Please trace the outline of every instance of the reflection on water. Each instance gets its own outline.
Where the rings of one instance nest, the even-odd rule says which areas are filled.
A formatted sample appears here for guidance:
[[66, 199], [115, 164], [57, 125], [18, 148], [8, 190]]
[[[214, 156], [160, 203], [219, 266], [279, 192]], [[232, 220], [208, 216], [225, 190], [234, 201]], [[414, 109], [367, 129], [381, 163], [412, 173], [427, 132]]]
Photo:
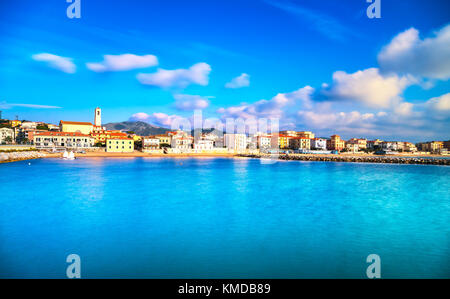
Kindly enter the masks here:
[[104, 277], [240, 278], [365, 277], [367, 255], [377, 253], [382, 259], [382, 277], [449, 277], [450, 229], [448, 223], [450, 212], [450, 168], [437, 166], [365, 164], [288, 161], [265, 165], [254, 159], [198, 158], [171, 159], [165, 158], [92, 158], [67, 161], [55, 159], [35, 160], [30, 167], [24, 162], [0, 164], [0, 277], [65, 277], [65, 257], [71, 253], [79, 254], [82, 260], [84, 278]]

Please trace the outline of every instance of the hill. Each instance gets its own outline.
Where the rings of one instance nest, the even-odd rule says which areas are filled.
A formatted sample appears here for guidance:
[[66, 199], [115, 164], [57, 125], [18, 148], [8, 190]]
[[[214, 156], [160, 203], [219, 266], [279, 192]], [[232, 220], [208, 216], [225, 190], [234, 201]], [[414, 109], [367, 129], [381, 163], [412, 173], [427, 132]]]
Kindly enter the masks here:
[[170, 131], [170, 129], [160, 127], [149, 124], [145, 122], [139, 121], [135, 122], [125, 121], [126, 122], [110, 123], [103, 125], [105, 126], [107, 130], [119, 130], [128, 132], [129, 131], [135, 132], [137, 134], [141, 136], [145, 136], [161, 134], [165, 134], [165, 133]]

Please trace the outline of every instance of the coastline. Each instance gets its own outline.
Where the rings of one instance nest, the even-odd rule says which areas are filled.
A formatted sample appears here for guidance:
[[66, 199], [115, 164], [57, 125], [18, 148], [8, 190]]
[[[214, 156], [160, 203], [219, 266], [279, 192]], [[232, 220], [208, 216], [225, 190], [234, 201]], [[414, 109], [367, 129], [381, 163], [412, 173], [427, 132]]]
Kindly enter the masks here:
[[[288, 154], [290, 155], [281, 154], [276, 157], [269, 154], [245, 154], [223, 153], [194, 153], [160, 154], [145, 153], [136, 151], [132, 153], [116, 153], [96, 152], [78, 153], [74, 155], [78, 158], [171, 158], [247, 158], [270, 159], [275, 159], [289, 161], [334, 162], [371, 163], [394, 164], [410, 164], [433, 165], [439, 165], [450, 166], [450, 160], [438, 155], [420, 156], [401, 155], [383, 156], [362, 153], [352, 154], [342, 154], [338, 155], [332, 154], [325, 155], [303, 154]], [[0, 159], [0, 163], [6, 163], [45, 158], [63, 158], [62, 153], [47, 153], [35, 151], [29, 152], [0, 153], [4, 157]]]

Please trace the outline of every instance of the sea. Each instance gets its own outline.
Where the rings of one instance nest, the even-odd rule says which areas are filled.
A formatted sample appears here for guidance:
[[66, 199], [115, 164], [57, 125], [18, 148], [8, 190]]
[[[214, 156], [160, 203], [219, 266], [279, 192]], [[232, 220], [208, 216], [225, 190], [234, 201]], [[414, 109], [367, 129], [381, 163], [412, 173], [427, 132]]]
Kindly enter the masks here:
[[58, 159], [42, 159], [0, 164], [0, 278], [65, 278], [73, 261], [67, 258], [72, 255], [79, 257], [80, 278], [367, 278], [367, 269], [372, 265], [371, 254], [379, 257], [378, 269], [382, 278], [450, 278], [450, 166], [322, 162], [282, 161], [267, 163], [258, 159], [238, 158], [80, 158], [73, 161]]

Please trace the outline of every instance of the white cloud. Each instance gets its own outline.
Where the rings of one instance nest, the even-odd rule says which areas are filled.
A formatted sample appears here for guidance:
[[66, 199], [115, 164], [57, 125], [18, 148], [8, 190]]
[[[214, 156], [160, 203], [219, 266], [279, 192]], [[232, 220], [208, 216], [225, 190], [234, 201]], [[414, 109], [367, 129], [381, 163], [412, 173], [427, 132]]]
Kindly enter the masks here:
[[36, 109], [59, 109], [63, 107], [55, 106], [44, 105], [30, 104], [20, 104], [14, 103], [0, 102], [0, 108], [3, 109], [10, 109], [14, 107], [20, 107]]
[[414, 82], [412, 78], [408, 77], [400, 77], [394, 74], [385, 75], [381, 75], [377, 68], [371, 68], [351, 74], [342, 71], [338, 71], [333, 74], [333, 83], [329, 88], [322, 90], [322, 95], [326, 96], [329, 100], [349, 100], [358, 102], [368, 107], [377, 108], [387, 108], [400, 101], [400, 97], [406, 87]]
[[148, 120], [150, 117], [150, 115], [146, 113], [142, 112], [138, 112], [140, 113], [136, 113], [131, 116], [130, 120], [133, 121], [148, 121]]
[[176, 87], [181, 88], [187, 87], [188, 85], [193, 84], [204, 86], [208, 85], [209, 81], [209, 74], [211, 71], [211, 66], [205, 63], [198, 63], [187, 69], [180, 69], [172, 70], [158, 69], [156, 73], [147, 74], [143, 73], [138, 74], [137, 78], [142, 84], [147, 85], [156, 86], [164, 88]]
[[441, 79], [446, 80], [450, 78], [450, 25], [447, 25], [431, 37], [423, 39], [420, 39], [418, 30], [411, 28], [395, 36], [389, 44], [382, 49], [378, 56], [378, 60], [380, 67], [383, 71], [390, 71], [400, 73], [408, 73], [417, 76], [433, 79]]
[[174, 97], [176, 101], [175, 106], [178, 110], [187, 110], [204, 109], [208, 107], [210, 103], [208, 99], [209, 97], [203, 97], [198, 95], [176, 94]]
[[129, 121], [142, 121], [150, 123], [159, 126], [167, 128], [172, 128], [172, 125], [178, 123], [178, 124], [187, 122], [188, 121], [187, 119], [181, 116], [175, 115], [170, 115], [163, 113], [156, 113], [148, 114], [143, 112], [139, 112], [139, 113], [134, 114], [130, 117]]
[[424, 107], [426, 111], [426, 115], [438, 121], [447, 121], [447, 133], [448, 135], [450, 124], [450, 93], [448, 93], [438, 97], [432, 98], [426, 102], [425, 101]]
[[248, 104], [244, 103], [240, 105], [226, 108], [221, 108], [216, 111], [222, 115], [222, 117], [227, 118], [227, 117], [248, 119], [251, 118], [258, 118], [262, 117], [269, 118], [281, 118], [284, 114], [284, 108], [288, 106], [292, 106], [297, 104], [303, 107], [309, 107], [311, 104], [311, 96], [314, 91], [313, 87], [307, 86], [296, 91], [289, 93], [280, 93], [278, 94], [270, 100], [260, 100], [252, 104]]
[[76, 65], [73, 63], [71, 58], [63, 57], [48, 53], [39, 53], [41, 54], [36, 54], [32, 56], [32, 59], [42, 62], [46, 62], [48, 66], [59, 70], [66, 73], [72, 74], [76, 72]]
[[244, 87], [248, 87], [250, 84], [250, 77], [248, 74], [244, 73], [243, 72], [240, 76], [233, 78], [230, 82], [226, 83], [225, 87], [228, 88], [235, 89]]
[[120, 55], [104, 55], [104, 61], [99, 63], [86, 63], [87, 68], [95, 72], [121, 71], [125, 71], [134, 69], [151, 67], [158, 65], [158, 60], [156, 56], [152, 55], [148, 55], [140, 56], [132, 54], [124, 54]]
[[431, 99], [426, 102], [426, 106], [432, 110], [439, 112], [450, 112], [450, 92], [439, 97], [436, 97]]

